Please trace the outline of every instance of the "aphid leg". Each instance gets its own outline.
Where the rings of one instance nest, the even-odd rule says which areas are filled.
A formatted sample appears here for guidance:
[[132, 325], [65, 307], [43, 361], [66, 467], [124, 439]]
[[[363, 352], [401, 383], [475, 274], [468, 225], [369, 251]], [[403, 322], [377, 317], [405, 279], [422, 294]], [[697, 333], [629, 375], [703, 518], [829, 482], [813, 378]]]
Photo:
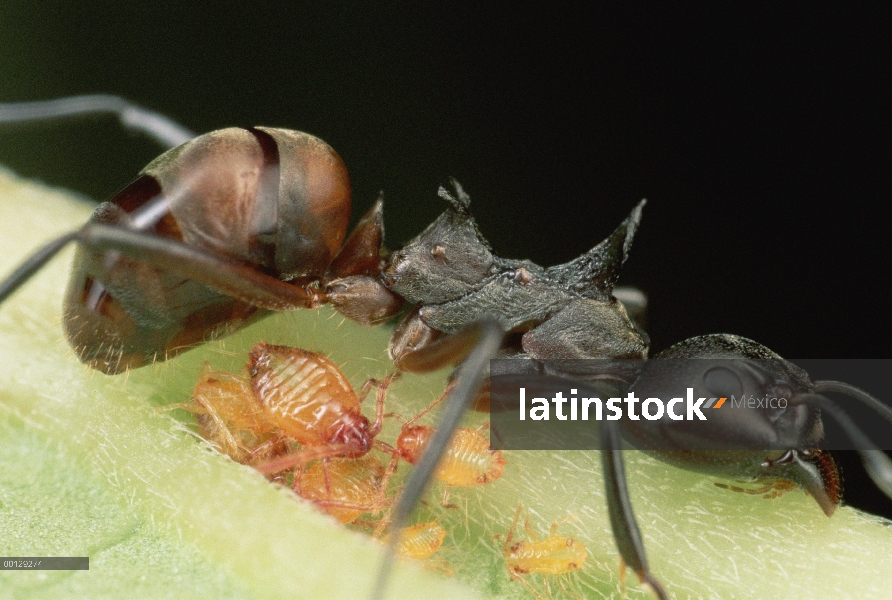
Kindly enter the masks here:
[[215, 432], [223, 439], [207, 439], [218, 451], [231, 457], [239, 451], [247, 452], [247, 449], [237, 441], [229, 426], [212, 405], [198, 397], [194, 397], [190, 403], [178, 403], [164, 406], [159, 409], [160, 411], [183, 410], [196, 415], [202, 415], [211, 419], [214, 423], [216, 427]]
[[560, 520], [553, 523], [550, 528], [549, 537], [554, 537], [557, 533], [557, 528], [561, 525], [578, 519], [577, 515], [571, 515]]
[[511, 543], [513, 539], [522, 509], [522, 505], [518, 503], [512, 523], [506, 536], [505, 537], [505, 542], [503, 545], [503, 552], [507, 552], [508, 548], [510, 548]]
[[451, 392], [454, 387], [454, 382], [451, 382], [446, 388], [444, 392], [434, 401], [403, 424], [403, 428], [407, 428], [411, 426], [439, 405]]
[[454, 509], [459, 507], [456, 504], [449, 502], [450, 491], [451, 487], [450, 486], [446, 486], [443, 491], [441, 498], [441, 503], [440, 501], [442, 507], [448, 509]]
[[113, 114], [117, 116], [124, 127], [147, 135], [166, 148], [178, 146], [194, 138], [196, 134], [160, 113], [144, 108], [118, 96], [101, 94], [69, 97], [43, 101], [8, 103], [0, 103], [0, 123], [28, 122], [49, 119], [96, 114]]
[[[400, 377], [400, 372], [393, 372], [385, 377], [378, 385], [376, 397], [375, 414], [375, 419], [369, 429], [369, 434], [372, 438], [376, 437], [383, 427], [385, 400], [389, 387], [394, 381]], [[360, 397], [360, 402], [363, 400]]]
[[546, 596], [549, 600], [553, 600], [553, 596], [550, 590], [550, 588], [547, 575], [545, 573], [541, 573], [540, 575], [542, 579], [543, 586], [545, 590]]
[[513, 581], [517, 581], [521, 583], [535, 596], [536, 600], [546, 600], [534, 587], [531, 583], [530, 583], [519, 573], [513, 570], [509, 571], [510, 579]]
[[274, 456], [282, 453], [282, 451], [274, 452], [273, 450], [277, 447], [283, 446], [283, 442], [287, 439], [283, 437], [270, 439], [249, 452], [246, 459], [246, 463], [250, 464], [250, 462], [268, 452], [272, 456]]
[[[293, 470], [293, 477], [291, 487], [291, 489], [299, 496], [303, 497], [301, 485], [302, 481], [302, 477], [304, 473], [304, 465], [300, 465]], [[274, 475], [272, 473], [267, 475], [268, 477]]]
[[373, 379], [368, 379], [361, 385], [360, 389], [357, 393], [357, 398], [360, 404], [363, 403], [366, 398], [373, 388], [375, 388], [380, 385], [380, 381]]
[[[397, 450], [388, 444], [375, 440], [373, 447], [381, 451], [391, 455], [391, 460], [382, 479], [378, 502], [383, 506], [386, 501], [386, 493], [388, 484], [398, 466], [400, 458]], [[381, 519], [374, 531], [373, 538], [378, 539], [390, 524], [392, 511], [388, 511]]]
[[[427, 449], [405, 487], [394, 510], [393, 531], [387, 545], [382, 565], [372, 591], [372, 599], [383, 600], [387, 582], [394, 560], [401, 530], [405, 527], [410, 514], [426, 488], [462, 417], [476, 397], [486, 375], [490, 359], [496, 356], [504, 336], [504, 330], [493, 320], [470, 325], [467, 329], [444, 340], [447, 344], [450, 339], [466, 351], [469, 345], [473, 348], [460, 368], [456, 384], [449, 396], [449, 400], [436, 432], [431, 440]], [[461, 354], [453, 350], [447, 353], [457, 357]]]
[[627, 566], [625, 562], [621, 556], [618, 561], [619, 563], [619, 571], [618, 576], [620, 587], [621, 592], [621, 596], [624, 600], [627, 596], [627, 585], [626, 581], [627, 573]]
[[[529, 519], [529, 512], [526, 513], [524, 524], [524, 528], [527, 535], [532, 542], [538, 542], [539, 540], [535, 533], [532, 529]], [[554, 535], [553, 530], [552, 531], [552, 535]]]
[[266, 475], [271, 475], [291, 469], [300, 469], [305, 465], [314, 460], [336, 457], [343, 455], [345, 448], [341, 445], [335, 445], [321, 448], [308, 448], [300, 450], [297, 452], [278, 457], [255, 466], [257, 470]]
[[628, 492], [622, 454], [619, 430], [615, 422], [604, 420], [601, 427], [602, 443], [602, 461], [606, 498], [611, 526], [622, 561], [633, 569], [643, 584], [649, 587], [660, 600], [667, 600], [668, 596], [660, 583], [651, 573], [648, 566], [643, 543], [632, 508]]
[[329, 499], [331, 498], [331, 485], [330, 462], [330, 458], [326, 457], [321, 459], [322, 466], [323, 472], [323, 478], [326, 494]]
[[225, 446], [221, 449], [225, 454], [232, 456], [236, 451], [245, 450], [242, 446], [236, 439], [229, 427], [224, 420], [214, 408], [207, 403], [200, 399], [195, 398], [199, 405], [204, 409], [204, 413], [213, 420], [219, 433], [223, 440], [214, 440], [214, 442], [225, 441]]

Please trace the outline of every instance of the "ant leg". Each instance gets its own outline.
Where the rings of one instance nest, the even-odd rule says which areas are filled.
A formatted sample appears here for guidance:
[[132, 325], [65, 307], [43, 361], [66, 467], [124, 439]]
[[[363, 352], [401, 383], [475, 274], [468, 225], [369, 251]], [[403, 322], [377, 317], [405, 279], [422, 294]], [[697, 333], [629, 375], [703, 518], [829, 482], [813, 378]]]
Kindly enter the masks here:
[[629, 317], [637, 327], [643, 331], [646, 330], [648, 298], [642, 291], [637, 288], [628, 286], [618, 286], [613, 289], [612, 294], [624, 307]]
[[395, 372], [386, 376], [378, 385], [376, 397], [375, 416], [375, 420], [369, 428], [369, 435], [374, 438], [379, 434], [383, 426], [384, 412], [384, 405], [387, 392], [391, 384], [400, 376], [400, 372]]
[[393, 532], [388, 541], [383, 562], [372, 591], [372, 598], [383, 599], [388, 577], [394, 561], [401, 532], [408, 520], [409, 515], [424, 491], [450, 441], [461, 418], [477, 395], [489, 366], [490, 359], [495, 357], [502, 343], [504, 332], [496, 322], [488, 321], [471, 325], [464, 331], [456, 335], [463, 345], [476, 342], [475, 346], [459, 369], [459, 374], [454, 388], [449, 396], [449, 401], [435, 433], [399, 499], [393, 514]]
[[[440, 337], [441, 333], [425, 324], [420, 317], [420, 306], [410, 312], [397, 326], [392, 335], [388, 349], [388, 353], [394, 364], [399, 370], [425, 372], [423, 368], [412, 368], [413, 356], [427, 348]], [[438, 365], [425, 370], [435, 370], [443, 365]]]
[[0, 283], [0, 304], [4, 301], [23, 284], [66, 246], [77, 239], [77, 231], [60, 237], [47, 243], [32, 254]]
[[[483, 334], [483, 328], [472, 325], [455, 333], [441, 338], [435, 339], [439, 333], [425, 325], [415, 312], [408, 320], [413, 320], [413, 327], [419, 327], [422, 332], [426, 329], [431, 335], [423, 333], [424, 342], [417, 342], [409, 346], [405, 346], [398, 350], [393, 347], [395, 340], [391, 340], [391, 354], [398, 369], [405, 371], [421, 373], [437, 370], [451, 364], [455, 364], [467, 355], [470, 349], [475, 347], [479, 342]], [[399, 328], [394, 334], [395, 339], [399, 332]]]
[[379, 278], [381, 259], [380, 253], [383, 239], [383, 202], [380, 196], [375, 204], [362, 218], [353, 230], [328, 268], [323, 279], [324, 299], [347, 317], [364, 325], [375, 325], [383, 323], [399, 312], [403, 304], [403, 298], [390, 291]]
[[0, 103], [0, 123], [25, 122], [74, 116], [105, 113], [117, 115], [121, 123], [124, 127], [147, 135], [166, 148], [178, 146], [196, 137], [195, 133], [187, 129], [160, 113], [144, 108], [118, 96], [101, 94], [68, 97], [43, 101], [8, 103]]
[[293, 310], [299, 308], [314, 307], [319, 300], [315, 294], [307, 290], [281, 281], [250, 267], [235, 263], [226, 258], [165, 238], [116, 226], [89, 222], [79, 230], [51, 241], [32, 255], [0, 284], [0, 302], [2, 302], [71, 241], [76, 241], [93, 250], [117, 251], [154, 267], [160, 268], [211, 287], [239, 300], [258, 307], [273, 310]]
[[640, 532], [632, 508], [626, 482], [619, 430], [616, 422], [604, 420], [601, 427], [602, 445], [601, 453], [606, 496], [611, 527], [623, 563], [632, 567], [641, 582], [649, 586], [660, 600], [667, 600], [668, 596], [657, 579], [650, 573]]

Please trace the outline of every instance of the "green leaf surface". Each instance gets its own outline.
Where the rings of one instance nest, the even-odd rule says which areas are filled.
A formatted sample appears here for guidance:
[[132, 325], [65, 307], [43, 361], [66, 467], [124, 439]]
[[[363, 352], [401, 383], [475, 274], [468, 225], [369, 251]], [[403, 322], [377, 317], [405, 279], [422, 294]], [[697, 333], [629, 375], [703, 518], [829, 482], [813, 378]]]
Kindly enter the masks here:
[[[342, 367], [355, 386], [390, 371], [385, 351], [390, 329], [358, 327], [326, 309], [273, 316], [225, 340], [205, 345], [171, 361], [110, 378], [81, 366], [63, 339], [59, 316], [70, 251], [51, 264], [0, 308], [0, 554], [7, 556], [90, 556], [90, 571], [0, 571], [0, 598], [97, 598], [366, 598], [381, 558], [380, 548], [366, 533], [341, 526], [250, 470], [215, 453], [192, 432], [190, 415], [163, 406], [188, 401], [202, 363], [239, 373], [254, 342], [266, 341], [323, 351]], [[718, 489], [709, 478], [675, 469], [631, 451], [626, 452], [632, 498], [653, 569], [674, 598], [887, 598], [892, 567], [892, 529], [887, 522], [844, 507], [828, 520], [812, 499], [797, 490], [772, 501]], [[531, 529], [543, 536], [553, 521], [575, 516], [558, 530], [588, 547], [589, 562], [577, 573], [549, 578], [548, 588], [554, 597], [620, 597], [618, 558], [606, 516], [597, 452], [508, 452], [504, 478], [483, 486], [449, 491], [455, 510], [440, 507], [441, 485], [435, 484], [414, 520], [437, 519], [449, 532], [439, 556], [455, 578], [410, 564], [400, 565], [390, 586], [388, 598], [533, 597], [525, 585], [509, 579], [498, 535], [506, 533], [519, 502], [530, 512]], [[0, 273], [5, 273], [38, 244], [85, 221], [91, 208], [70, 195], [31, 184], [0, 170]], [[393, 386], [386, 409], [410, 417], [440, 394], [446, 373], [404, 377]], [[631, 573], [627, 580], [630, 598], [648, 598]], [[393, 444], [400, 424], [392, 419], [380, 438]], [[542, 596], [547, 590], [538, 574], [527, 579]]]

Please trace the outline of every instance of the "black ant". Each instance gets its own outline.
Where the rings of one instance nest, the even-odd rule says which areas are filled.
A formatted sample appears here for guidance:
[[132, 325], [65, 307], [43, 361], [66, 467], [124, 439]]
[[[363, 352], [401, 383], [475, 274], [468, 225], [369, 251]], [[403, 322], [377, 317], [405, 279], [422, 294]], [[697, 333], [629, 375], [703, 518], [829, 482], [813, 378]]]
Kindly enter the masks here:
[[[67, 337], [84, 363], [111, 374], [165, 359], [206, 340], [226, 335], [271, 310], [286, 310], [330, 304], [351, 319], [373, 326], [397, 316], [405, 300], [414, 306], [393, 334], [389, 352], [399, 370], [429, 371], [463, 359], [441, 422], [393, 512], [393, 527], [401, 530], [434, 471], [464, 410], [477, 398], [490, 358], [498, 354], [536, 359], [646, 358], [650, 340], [635, 321], [646, 305], [639, 292], [614, 289], [641, 217], [643, 201], [606, 240], [573, 262], [549, 268], [496, 256], [470, 216], [468, 196], [458, 184], [439, 190], [449, 209], [406, 247], [390, 255], [383, 248], [382, 202], [378, 201], [344, 242], [351, 203], [347, 170], [333, 149], [312, 135], [288, 130], [257, 127], [212, 132], [178, 145], [149, 164], [136, 180], [98, 208], [87, 225], [44, 246], [0, 284], [0, 303], [70, 241], [80, 244], [63, 311]], [[719, 431], [700, 434], [698, 452], [652, 453], [683, 468], [760, 479], [765, 469], [812, 492], [829, 515], [838, 500], [830, 464], [814, 452], [821, 412], [832, 416], [854, 440], [876, 485], [892, 498], [892, 463], [822, 391], [845, 392], [892, 421], [892, 410], [858, 389], [832, 382], [814, 382], [759, 344], [731, 336], [709, 336], [680, 343], [659, 357], [735, 359], [748, 366], [716, 381], [695, 370], [677, 371], [671, 375], [688, 386], [739, 388], [756, 394], [773, 385], [789, 389], [794, 414], [810, 426], [794, 429], [784, 454], [768, 449], [763, 438], [736, 421], [723, 424], [748, 444], [748, 453], [716, 467], [703, 452], [722, 448]], [[602, 456], [610, 519], [621, 557], [661, 599], [668, 595], [650, 571], [627, 491], [620, 444], [622, 435], [647, 451], [646, 435], [632, 423], [602, 422]], [[62, 112], [81, 114], [99, 109], [132, 116], [140, 110], [121, 99], [57, 101], [50, 112], [32, 104], [18, 117], [32, 119]], [[666, 385], [671, 377], [647, 366], [633, 382], [632, 389]], [[374, 593], [381, 598], [399, 536], [394, 534]], [[163, 138], [165, 128], [144, 114], [129, 124]], [[784, 367], [759, 370], [750, 361], [767, 358]], [[0, 121], [17, 118], [15, 105], [0, 110]], [[189, 135], [181, 129], [166, 139], [173, 146]]]

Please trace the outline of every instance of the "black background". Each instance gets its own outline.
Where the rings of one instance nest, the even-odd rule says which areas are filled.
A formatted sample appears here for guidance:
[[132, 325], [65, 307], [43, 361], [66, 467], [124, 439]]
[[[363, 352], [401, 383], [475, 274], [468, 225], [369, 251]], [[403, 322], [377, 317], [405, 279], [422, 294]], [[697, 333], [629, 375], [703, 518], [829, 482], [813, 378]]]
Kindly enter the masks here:
[[[198, 132], [234, 125], [281, 126], [315, 133], [337, 148], [351, 171], [357, 215], [384, 189], [389, 244], [394, 247], [413, 237], [443, 209], [434, 191], [449, 176], [456, 176], [471, 195], [481, 228], [501, 255], [550, 265], [571, 259], [606, 237], [642, 196], [650, 200], [622, 281], [643, 288], [650, 297], [649, 327], [655, 352], [693, 335], [723, 332], [749, 336], [789, 358], [889, 358], [887, 221], [878, 214], [889, 201], [891, 174], [888, 15], [879, 11], [817, 7], [813, 4], [738, 9], [668, 8], [658, 4], [632, 3], [609, 9], [527, 9], [507, 4], [418, 6], [408, 3], [357, 4], [344, 2], [145, 5], [118, 2], [62, 3], [6, 0], [0, 8], [0, 101], [44, 99], [79, 93], [116, 93], [163, 112]], [[152, 143], [119, 130], [112, 118], [0, 128], [0, 161], [21, 173], [100, 198], [110, 195], [159, 152]], [[853, 457], [844, 457], [847, 502], [892, 516], [892, 502], [878, 496]]]

